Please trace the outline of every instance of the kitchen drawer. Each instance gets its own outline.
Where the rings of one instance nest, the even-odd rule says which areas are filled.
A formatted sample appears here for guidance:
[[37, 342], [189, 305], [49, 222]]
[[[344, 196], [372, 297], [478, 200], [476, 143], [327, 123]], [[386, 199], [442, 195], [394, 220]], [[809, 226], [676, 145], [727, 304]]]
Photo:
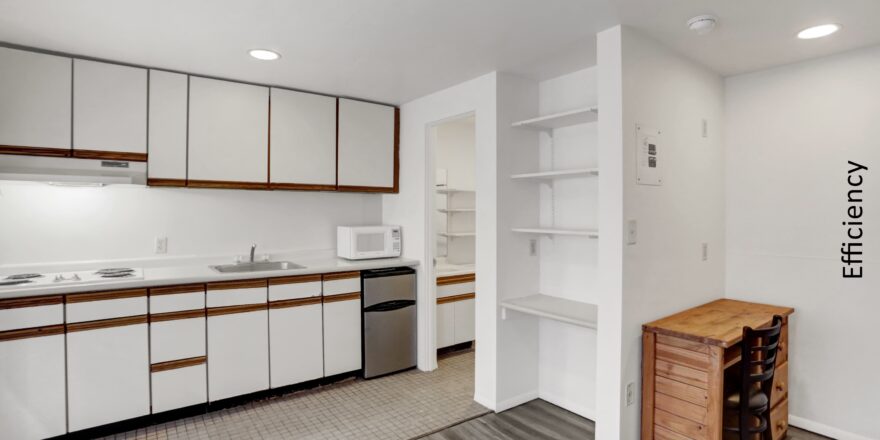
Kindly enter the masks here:
[[471, 293], [475, 293], [475, 282], [467, 282], [451, 284], [441, 285], [438, 284], [437, 289], [437, 297], [439, 298]]
[[63, 296], [54, 296], [10, 299], [0, 301], [0, 331], [4, 331], [62, 324], [64, 323]]
[[150, 330], [151, 364], [201, 356], [206, 356], [206, 319], [203, 313], [200, 317], [155, 322], [151, 322]]
[[342, 272], [344, 273], [323, 274], [323, 295], [327, 296], [350, 293], [360, 292], [361, 288], [361, 283], [360, 272]]
[[788, 388], [788, 363], [784, 363], [776, 368], [773, 380], [773, 388], [771, 392], [771, 408], [776, 406], [778, 402], [787, 398]]
[[164, 369], [163, 365], [153, 365], [151, 374], [152, 400], [152, 410], [154, 414], [207, 402], [207, 369], [205, 357], [184, 360], [176, 365], [171, 364], [169, 369]]
[[253, 281], [241, 281], [214, 283], [207, 284], [207, 307], [221, 307], [252, 304], [261, 304], [267, 302], [267, 281], [265, 279]]
[[318, 296], [322, 296], [322, 277], [319, 273], [314, 275], [309, 275], [269, 279], [269, 300], [274, 301], [305, 298]]
[[784, 399], [781, 403], [771, 410], [770, 417], [772, 440], [780, 440], [785, 438], [788, 430], [788, 399]]
[[201, 309], [205, 308], [205, 285], [176, 286], [150, 289], [150, 313], [153, 314]]
[[133, 289], [129, 290], [76, 294], [68, 295], [66, 299], [66, 323], [74, 323], [125, 317], [143, 315], [147, 314], [147, 289]]

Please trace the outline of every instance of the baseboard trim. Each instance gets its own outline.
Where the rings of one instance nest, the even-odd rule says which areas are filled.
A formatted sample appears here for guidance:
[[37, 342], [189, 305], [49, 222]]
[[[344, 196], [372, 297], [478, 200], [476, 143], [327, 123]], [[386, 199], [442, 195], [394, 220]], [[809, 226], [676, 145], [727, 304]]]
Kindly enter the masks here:
[[495, 410], [497, 412], [502, 412], [515, 407], [523, 404], [535, 399], [539, 397], [537, 391], [530, 391], [519, 395], [509, 398], [497, 403]]
[[793, 415], [789, 415], [789, 424], [792, 426], [819, 434], [839, 440], [873, 440], [868, 437], [846, 431], [817, 422], [804, 418]]
[[577, 404], [568, 399], [559, 398], [559, 396], [542, 392], [539, 392], [538, 398], [585, 418], [586, 418], [596, 423], [596, 412], [595, 408], [591, 408], [584, 405]]
[[474, 395], [474, 401], [490, 410], [495, 411], [496, 407], [494, 403], [491, 399], [484, 398], [483, 396], [478, 395]]

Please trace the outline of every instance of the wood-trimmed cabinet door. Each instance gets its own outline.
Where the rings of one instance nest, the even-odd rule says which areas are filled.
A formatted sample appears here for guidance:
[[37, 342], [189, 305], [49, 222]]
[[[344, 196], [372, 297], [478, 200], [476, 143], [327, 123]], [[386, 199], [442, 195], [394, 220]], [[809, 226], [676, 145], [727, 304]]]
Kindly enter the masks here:
[[187, 124], [188, 88], [189, 82], [188, 75], [157, 70], [149, 70], [149, 145], [148, 168], [148, 184], [152, 186], [184, 186], [186, 181], [187, 165]]
[[138, 161], [147, 161], [147, 69], [79, 59], [73, 61], [73, 153], [74, 157]]
[[467, 299], [465, 300], [453, 302], [454, 308], [454, 343], [457, 344], [473, 341], [475, 338], [475, 299]]
[[72, 91], [71, 86], [72, 60], [68, 58], [7, 48], [0, 46], [0, 152], [16, 152], [26, 154], [40, 154], [62, 156], [70, 154], [71, 142], [71, 107]]
[[399, 111], [395, 107], [340, 98], [338, 120], [338, 190], [343, 191], [398, 192], [398, 149]]
[[269, 87], [191, 76], [189, 88], [189, 117], [188, 186], [261, 189], [268, 186]]
[[270, 175], [271, 187], [279, 189], [336, 190], [336, 98], [290, 90], [273, 88], [271, 92], [270, 139]]

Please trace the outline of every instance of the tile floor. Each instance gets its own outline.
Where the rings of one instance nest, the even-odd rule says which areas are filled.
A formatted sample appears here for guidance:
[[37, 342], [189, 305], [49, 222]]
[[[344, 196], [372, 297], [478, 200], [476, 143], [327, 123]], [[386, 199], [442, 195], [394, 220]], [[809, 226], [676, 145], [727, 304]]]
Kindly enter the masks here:
[[411, 439], [489, 412], [487, 409], [473, 402], [473, 383], [474, 353], [469, 351], [445, 356], [439, 360], [440, 368], [429, 374], [415, 370], [372, 380], [350, 380], [328, 386], [286, 395], [115, 435], [107, 439], [316, 439], [329, 440], [342, 439], [375, 440]]

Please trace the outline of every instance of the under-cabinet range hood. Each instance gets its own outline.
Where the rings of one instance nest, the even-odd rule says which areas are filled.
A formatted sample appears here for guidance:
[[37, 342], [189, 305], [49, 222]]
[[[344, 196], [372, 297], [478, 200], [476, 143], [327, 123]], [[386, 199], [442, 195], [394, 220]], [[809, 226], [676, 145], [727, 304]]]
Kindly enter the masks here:
[[144, 185], [146, 181], [146, 164], [142, 162], [130, 162], [126, 161], [47, 157], [18, 155], [0, 155], [0, 180], [4, 180], [46, 182], [66, 186], [101, 186], [111, 184], [137, 184]]

